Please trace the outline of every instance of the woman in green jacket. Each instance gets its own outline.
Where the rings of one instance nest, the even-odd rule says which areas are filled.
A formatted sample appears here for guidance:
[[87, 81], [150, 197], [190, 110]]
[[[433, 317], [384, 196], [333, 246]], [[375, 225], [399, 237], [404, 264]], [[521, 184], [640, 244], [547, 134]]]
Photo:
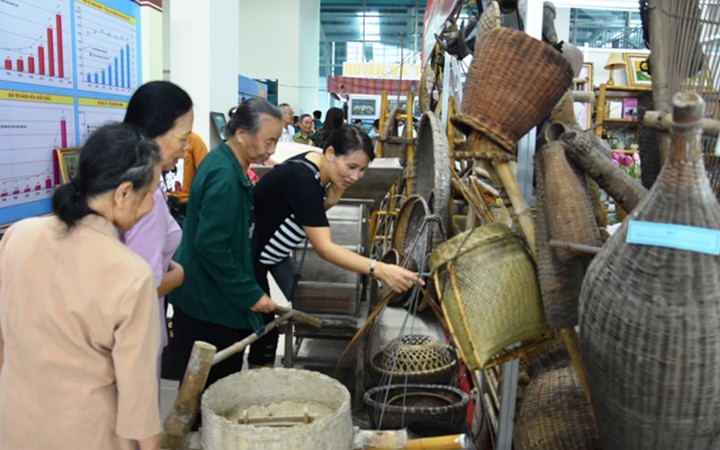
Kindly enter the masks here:
[[[228, 138], [206, 156], [196, 173], [191, 187], [184, 226], [183, 237], [175, 258], [185, 269], [185, 282], [171, 294], [170, 301], [174, 307], [174, 330], [173, 355], [184, 368], [195, 340], [202, 340], [222, 349], [254, 332], [259, 333], [264, 327], [262, 313], [274, 312], [275, 304], [256, 282], [253, 271], [253, 252], [255, 240], [252, 185], [246, 175], [250, 163], [261, 163], [272, 156], [282, 131], [281, 114], [276, 108], [263, 99], [255, 98], [241, 103], [227, 127]], [[206, 385], [242, 369], [243, 355], [238, 354], [212, 367]]]

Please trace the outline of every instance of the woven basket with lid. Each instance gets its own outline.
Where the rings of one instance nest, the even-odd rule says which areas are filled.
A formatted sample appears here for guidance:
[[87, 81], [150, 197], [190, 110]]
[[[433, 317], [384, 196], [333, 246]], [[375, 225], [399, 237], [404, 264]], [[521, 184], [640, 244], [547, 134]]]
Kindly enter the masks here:
[[537, 339], [548, 331], [541, 304], [535, 268], [529, 255], [514, 232], [503, 224], [495, 223], [459, 234], [436, 248], [431, 255], [428, 264], [441, 299], [441, 305], [461, 357], [471, 370], [489, 367], [503, 361], [501, 354], [507, 346], [521, 341]]
[[720, 230], [720, 209], [706, 177], [701, 150], [703, 103], [695, 93], [680, 93], [674, 97], [672, 152], [653, 187], [592, 262], [585, 279], [580, 298], [580, 326], [581, 348], [603, 448], [621, 449], [720, 449], [720, 356], [720, 259], [716, 255], [664, 246], [626, 243], [630, 224], [638, 221], [691, 226], [696, 230]]
[[457, 359], [451, 346], [439, 343], [437, 340], [425, 335], [406, 335], [399, 339], [394, 339], [387, 344], [385, 348], [375, 354], [371, 360], [371, 366], [374, 372], [382, 378], [392, 377], [394, 382], [400, 382], [422, 384], [445, 384], [450, 382], [457, 364]]

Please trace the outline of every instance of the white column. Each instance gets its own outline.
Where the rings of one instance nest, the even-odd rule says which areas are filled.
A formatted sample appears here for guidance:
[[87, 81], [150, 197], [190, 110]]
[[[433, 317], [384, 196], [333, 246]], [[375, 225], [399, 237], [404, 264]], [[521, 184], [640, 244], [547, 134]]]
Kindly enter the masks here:
[[150, 6], [141, 6], [140, 10], [141, 30], [141, 80], [144, 82], [163, 79], [163, 48], [164, 44], [163, 27], [163, 16], [162, 12]]
[[305, 111], [309, 112], [319, 107], [318, 102], [319, 45], [320, 27], [319, 10], [320, 4], [319, 0], [239, 0], [240, 18], [237, 28], [240, 45], [239, 73], [252, 78], [278, 79], [278, 103], [289, 103], [297, 113]]
[[193, 99], [195, 116], [194, 129], [212, 149], [220, 141], [212, 130], [209, 113], [213, 111], [225, 112], [237, 102], [237, 82], [239, 54], [240, 45], [237, 38], [239, 11], [239, 3], [235, 0], [217, 0], [207, 1], [185, 0], [173, 0], [169, 6], [170, 21], [169, 40], [170, 68], [166, 78], [184, 88]]

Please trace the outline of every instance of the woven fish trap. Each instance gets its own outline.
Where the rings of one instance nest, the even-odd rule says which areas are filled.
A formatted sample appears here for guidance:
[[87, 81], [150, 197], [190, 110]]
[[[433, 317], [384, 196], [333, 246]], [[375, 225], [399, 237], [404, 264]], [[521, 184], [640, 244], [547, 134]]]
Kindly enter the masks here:
[[431, 337], [423, 335], [406, 335], [399, 339], [394, 339], [388, 343], [386, 347], [374, 355], [371, 360], [371, 366], [375, 374], [382, 379], [391, 378], [397, 382], [404, 382], [414, 384], [446, 384], [450, 382], [457, 365], [457, 359], [452, 346], [440, 343]]
[[[545, 172], [545, 182], [546, 208], [551, 208], [547, 213], [548, 225], [551, 238], [560, 240], [565, 242], [593, 246], [601, 246], [602, 242], [598, 228], [596, 224], [593, 209], [584, 180], [571, 166], [566, 157], [563, 144], [557, 140], [546, 144], [541, 150], [544, 155], [543, 167]], [[562, 262], [578, 259], [578, 256], [565, 249], [554, 249], [555, 256]]]
[[[707, 178], [702, 155], [702, 103], [695, 93], [679, 93], [674, 99], [671, 153], [651, 190], [630, 214], [592, 262], [585, 277], [579, 302], [581, 350], [603, 447], [621, 450], [664, 449], [720, 449], [720, 311], [717, 306], [720, 289], [720, 258], [707, 252], [713, 247], [699, 236], [711, 236], [720, 229], [720, 208]], [[689, 226], [682, 240], [647, 241], [643, 244], [628, 243], [629, 230], [649, 222], [652, 230], [671, 225]], [[699, 241], [699, 246], [681, 247]], [[674, 236], [666, 231], [660, 236]]]
[[480, 45], [488, 34], [493, 30], [501, 26], [501, 15], [500, 8], [497, 1], [493, 0], [489, 4], [483, 11], [477, 26], [477, 31], [475, 39], [475, 46]]
[[[436, 115], [428, 111], [422, 116], [416, 142], [412, 178], [412, 193], [423, 197], [428, 203], [432, 213], [440, 217], [444, 229], [448, 230], [451, 186], [450, 161], [450, 153], [448, 140]], [[436, 233], [438, 243], [445, 239]]]
[[536, 184], [535, 222], [536, 232], [536, 254], [538, 262], [538, 278], [545, 315], [548, 325], [554, 329], [572, 328], [578, 324], [578, 301], [585, 271], [583, 264], [572, 260], [561, 261], [548, 243], [552, 238], [549, 223], [549, 216], [557, 211], [552, 210], [547, 199], [547, 189], [545, 163], [546, 152], [540, 151], [535, 154]]
[[364, 402], [376, 429], [398, 429], [418, 420], [430, 420], [458, 425], [462, 424], [465, 420], [466, 406], [469, 400], [469, 396], [461, 390], [455, 387], [444, 385], [420, 384], [394, 384], [387, 386], [379, 386], [369, 389], [364, 395]]
[[580, 381], [572, 366], [564, 365], [541, 373], [530, 381], [525, 390], [522, 402], [515, 423], [513, 441], [515, 450], [594, 450], [600, 448], [597, 427], [590, 408], [584, 395]]
[[573, 76], [572, 68], [562, 54], [552, 47], [519, 31], [507, 28], [496, 28], [476, 47], [466, 81], [461, 112], [452, 118], [453, 124], [466, 135], [474, 131], [486, 136], [514, 157], [518, 140], [548, 115], [570, 86]]
[[523, 341], [531, 342], [540, 338], [549, 331], [543, 313], [535, 270], [532, 260], [519, 239], [506, 225], [495, 223], [459, 234], [436, 248], [430, 256], [429, 265], [447, 322], [461, 357], [471, 370], [487, 368], [514, 357], [523, 349], [522, 345], [509, 352], [505, 350], [509, 345]]

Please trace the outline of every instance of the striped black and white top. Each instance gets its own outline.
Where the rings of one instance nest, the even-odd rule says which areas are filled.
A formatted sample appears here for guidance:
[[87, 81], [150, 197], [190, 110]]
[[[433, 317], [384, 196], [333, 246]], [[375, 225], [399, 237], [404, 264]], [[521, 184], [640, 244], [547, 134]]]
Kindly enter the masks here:
[[325, 190], [320, 181], [319, 169], [302, 154], [288, 160], [284, 163], [276, 166], [260, 179], [254, 189], [254, 196], [257, 236], [257, 245], [256, 258], [262, 264], [268, 266], [275, 265], [290, 255], [295, 247], [303, 241], [306, 237], [303, 227], [329, 227], [323, 204], [324, 200]]

